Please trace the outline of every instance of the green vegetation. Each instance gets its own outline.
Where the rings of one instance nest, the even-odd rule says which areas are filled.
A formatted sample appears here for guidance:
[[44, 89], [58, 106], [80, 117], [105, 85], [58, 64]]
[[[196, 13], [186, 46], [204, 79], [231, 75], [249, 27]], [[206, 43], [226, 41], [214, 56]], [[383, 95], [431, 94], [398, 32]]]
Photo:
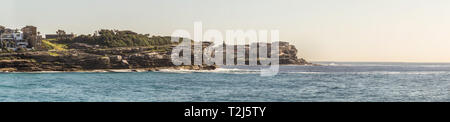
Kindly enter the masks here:
[[4, 56], [0, 57], [0, 60], [15, 60], [19, 58], [11, 56], [3, 57]]
[[24, 48], [19, 48], [15, 51], [21, 53], [28, 51]]
[[1, 53], [13, 53], [14, 51], [6, 48], [2, 48], [0, 52]]
[[59, 56], [59, 54], [55, 52], [50, 52], [49, 50], [48, 54], [52, 56]]
[[67, 54], [67, 50], [68, 46], [65, 44], [55, 43], [53, 42], [57, 42], [57, 40], [42, 40], [43, 47], [49, 50], [47, 53], [52, 56], [60, 56], [60, 54]]
[[171, 37], [165, 37], [155, 36], [151, 37], [150, 38], [148, 34], [140, 34], [130, 31], [108, 30], [100, 30], [97, 35], [97, 33], [93, 35], [83, 35], [76, 37], [72, 39], [66, 39], [60, 40], [57, 42], [62, 43], [68, 44], [75, 43], [83, 43], [91, 45], [98, 45], [104, 47], [127, 47], [148, 46], [156, 46], [172, 44], [171, 39]]
[[67, 46], [66, 44], [62, 44], [52, 43], [51, 41], [47, 40], [42, 40], [42, 43], [44, 47], [50, 50], [55, 51], [67, 51]]

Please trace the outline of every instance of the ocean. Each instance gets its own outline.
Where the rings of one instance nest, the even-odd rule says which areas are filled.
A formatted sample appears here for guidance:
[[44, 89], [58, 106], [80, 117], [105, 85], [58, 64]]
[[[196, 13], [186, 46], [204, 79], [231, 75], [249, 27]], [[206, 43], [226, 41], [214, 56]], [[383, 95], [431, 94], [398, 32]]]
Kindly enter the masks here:
[[279, 74], [272, 77], [262, 77], [259, 73], [259, 68], [239, 66], [223, 67], [213, 71], [165, 70], [158, 72], [142, 72], [114, 73], [110, 72], [100, 73], [79, 72], [67, 73], [0, 73], [0, 101], [5, 102], [120, 102], [407, 102], [450, 102], [450, 64], [446, 63], [362, 63], [340, 62], [314, 62], [323, 66], [281, 66]]

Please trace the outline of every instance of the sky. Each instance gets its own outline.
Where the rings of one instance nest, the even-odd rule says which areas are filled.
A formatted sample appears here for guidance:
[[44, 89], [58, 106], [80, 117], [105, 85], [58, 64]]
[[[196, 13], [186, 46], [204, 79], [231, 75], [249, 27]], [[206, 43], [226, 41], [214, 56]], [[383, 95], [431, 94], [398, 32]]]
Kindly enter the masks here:
[[193, 22], [202, 21], [204, 30], [215, 29], [222, 31], [241, 29], [271, 30], [275, 29], [280, 31], [280, 40], [287, 41], [296, 46], [299, 51], [299, 56], [311, 61], [400, 62], [450, 62], [450, 0], [444, 0], [2, 0], [2, 5], [0, 25], [12, 28], [18, 28], [28, 25], [36, 25], [42, 34], [55, 33], [56, 29], [61, 29], [78, 34], [88, 34], [100, 29], [108, 29], [131, 30], [141, 33], [168, 36], [178, 29], [185, 29], [193, 32]]

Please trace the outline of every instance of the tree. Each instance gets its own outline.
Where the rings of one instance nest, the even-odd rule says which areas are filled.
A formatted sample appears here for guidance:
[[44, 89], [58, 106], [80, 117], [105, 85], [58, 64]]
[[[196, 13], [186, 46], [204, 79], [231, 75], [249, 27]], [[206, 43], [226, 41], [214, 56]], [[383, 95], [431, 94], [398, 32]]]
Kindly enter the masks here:
[[127, 30], [123, 31], [115, 30], [110, 30], [102, 29], [93, 34], [95, 36], [89, 35], [83, 35], [76, 37], [72, 39], [65, 39], [60, 42], [71, 43], [84, 43], [92, 45], [99, 45], [107, 47], [126, 47], [143, 46], [147, 46], [164, 45], [171, 44], [171, 40], [170, 42], [171, 37], [163, 37], [155, 36], [149, 37], [149, 35], [147, 34], [139, 34], [135, 32]]

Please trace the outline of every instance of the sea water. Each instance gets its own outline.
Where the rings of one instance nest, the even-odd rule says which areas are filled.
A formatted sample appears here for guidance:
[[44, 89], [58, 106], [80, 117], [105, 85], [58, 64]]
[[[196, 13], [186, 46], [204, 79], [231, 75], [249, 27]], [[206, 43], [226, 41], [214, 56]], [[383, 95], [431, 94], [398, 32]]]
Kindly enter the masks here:
[[272, 77], [260, 77], [259, 67], [245, 67], [241, 66], [225, 67], [212, 71], [164, 70], [157, 72], [102, 73], [0, 73], [0, 101], [12, 102], [17, 101], [43, 101], [56, 102], [60, 101], [69, 102], [106, 102], [111, 101], [162, 102], [283, 102], [338, 101], [376, 101], [385, 102], [408, 101], [450, 101], [450, 64], [442, 63], [379, 63], [315, 62], [323, 66], [281, 66], [279, 74]]

